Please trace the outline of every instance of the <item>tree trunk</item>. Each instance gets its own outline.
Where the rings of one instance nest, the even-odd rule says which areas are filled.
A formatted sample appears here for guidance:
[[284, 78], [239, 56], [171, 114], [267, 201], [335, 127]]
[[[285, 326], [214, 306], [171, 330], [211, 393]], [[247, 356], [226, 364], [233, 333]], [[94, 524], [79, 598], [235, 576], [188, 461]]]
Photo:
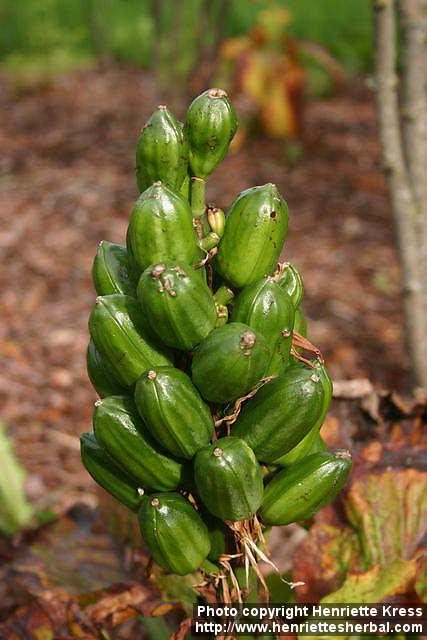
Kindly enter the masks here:
[[427, 160], [426, 135], [427, 101], [425, 97], [425, 65], [423, 51], [425, 45], [420, 34], [426, 30], [417, 25], [417, 14], [421, 22], [421, 5], [426, 0], [399, 0], [400, 14], [403, 20], [402, 58], [405, 67], [402, 76], [403, 100], [404, 110], [400, 111], [398, 93], [399, 79], [396, 73], [396, 16], [394, 0], [374, 0], [375, 28], [375, 64], [377, 99], [377, 109], [383, 153], [383, 159], [394, 217], [402, 270], [403, 297], [406, 317], [407, 343], [413, 365], [414, 382], [418, 385], [427, 388], [427, 284], [426, 271], [427, 267], [425, 234], [427, 222], [426, 218], [427, 186], [425, 178]]

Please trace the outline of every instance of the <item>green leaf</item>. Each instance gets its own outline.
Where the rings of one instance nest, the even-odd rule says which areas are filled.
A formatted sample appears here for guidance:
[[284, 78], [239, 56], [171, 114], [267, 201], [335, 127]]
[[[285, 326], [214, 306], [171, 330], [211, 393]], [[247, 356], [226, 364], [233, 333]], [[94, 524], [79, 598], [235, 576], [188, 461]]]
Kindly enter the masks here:
[[344, 501], [348, 519], [358, 533], [364, 557], [369, 567], [378, 563], [385, 564], [396, 558], [410, 559], [414, 556], [420, 541], [427, 530], [427, 474], [415, 469], [397, 470], [390, 469], [380, 474], [368, 474], [355, 482]]
[[149, 640], [168, 640], [172, 632], [164, 617], [146, 617], [142, 618], [142, 616], [140, 619], [145, 629]]
[[164, 601], [180, 602], [187, 613], [191, 614], [193, 604], [197, 601], [198, 594], [194, 587], [200, 581], [200, 574], [189, 574], [185, 576], [180, 576], [173, 574], [165, 574], [158, 572], [156, 567], [155, 584], [160, 590]]
[[264, 577], [270, 592], [270, 598], [271, 602], [282, 603], [292, 603], [296, 602], [296, 595], [295, 590], [291, 589], [287, 583], [292, 581], [292, 577], [290, 571], [282, 575], [273, 572]]
[[15, 457], [12, 448], [11, 442], [6, 433], [5, 427], [4, 423], [0, 422], [0, 467], [1, 471], [0, 476], [0, 532], [8, 536], [12, 536], [25, 526], [31, 520], [33, 513], [33, 508], [27, 501], [24, 488], [25, 475], [25, 471]]
[[408, 560], [396, 559], [386, 565], [376, 565], [364, 573], [356, 574], [349, 573], [344, 583], [341, 588], [322, 599], [320, 603], [379, 603], [391, 596], [408, 594], [413, 590], [417, 573], [417, 559]]

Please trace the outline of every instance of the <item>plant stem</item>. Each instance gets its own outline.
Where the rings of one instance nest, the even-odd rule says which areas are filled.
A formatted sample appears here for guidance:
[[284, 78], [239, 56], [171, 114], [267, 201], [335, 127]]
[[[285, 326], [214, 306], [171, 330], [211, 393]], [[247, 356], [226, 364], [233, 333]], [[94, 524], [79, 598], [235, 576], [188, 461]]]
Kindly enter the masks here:
[[220, 239], [218, 235], [212, 232], [211, 232], [199, 240], [199, 246], [203, 251], [208, 252], [216, 246], [218, 245]]
[[193, 217], [199, 219], [202, 225], [203, 237], [210, 229], [206, 214], [206, 204], [205, 200], [206, 194], [206, 182], [203, 178], [193, 177], [191, 179], [191, 208]]
[[220, 305], [226, 305], [230, 303], [234, 297], [234, 293], [230, 288], [225, 285], [223, 285], [215, 292], [214, 296], [215, 302]]

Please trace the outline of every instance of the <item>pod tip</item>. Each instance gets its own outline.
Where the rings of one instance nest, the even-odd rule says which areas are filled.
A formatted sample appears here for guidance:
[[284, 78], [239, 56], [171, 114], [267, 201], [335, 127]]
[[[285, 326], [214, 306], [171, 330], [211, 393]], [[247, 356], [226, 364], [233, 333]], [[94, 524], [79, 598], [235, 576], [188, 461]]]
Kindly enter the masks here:
[[348, 450], [339, 450], [334, 453], [335, 457], [341, 459], [351, 459], [352, 457], [351, 452]]
[[227, 92], [219, 88], [213, 88], [208, 91], [209, 98], [210, 97], [216, 99], [220, 98], [229, 97], [228, 96]]

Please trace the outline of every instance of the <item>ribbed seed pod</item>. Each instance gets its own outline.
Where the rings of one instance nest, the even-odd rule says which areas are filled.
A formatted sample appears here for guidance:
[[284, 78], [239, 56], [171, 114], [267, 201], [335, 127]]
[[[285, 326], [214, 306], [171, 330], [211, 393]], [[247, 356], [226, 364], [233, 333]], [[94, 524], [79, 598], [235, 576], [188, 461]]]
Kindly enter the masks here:
[[150, 265], [165, 261], [181, 261], [187, 264], [193, 264], [198, 261], [199, 254], [196, 233], [193, 227], [191, 210], [187, 201], [180, 195], [174, 192], [160, 182], [156, 182], [141, 194], [131, 214], [127, 235], [127, 249], [141, 272]]
[[124, 294], [135, 297], [136, 293], [136, 285], [133, 279], [132, 268], [128, 254], [124, 246], [101, 240], [94, 261], [92, 271], [92, 276], [95, 288], [98, 295]]
[[236, 521], [249, 518], [256, 512], [261, 503], [263, 492], [263, 477], [262, 470], [253, 452], [244, 441], [234, 437], [224, 437], [199, 450], [196, 456], [194, 466], [196, 487], [204, 504], [213, 515], [224, 520]]
[[174, 491], [183, 481], [185, 472], [183, 463], [168, 456], [165, 451], [160, 449], [157, 442], [153, 439], [143, 421], [139, 415], [133, 399], [125, 396], [112, 396], [96, 403], [93, 418], [94, 433], [97, 441], [123, 469], [139, 481], [144, 489], [159, 491]]
[[107, 364], [99, 352], [98, 352], [92, 339], [89, 342], [86, 353], [87, 369], [88, 376], [95, 390], [101, 398], [125, 392], [125, 387], [119, 383], [109, 369]]
[[324, 392], [319, 376], [314, 369], [302, 364], [297, 364], [289, 367], [283, 374], [264, 385], [253, 398], [244, 403], [242, 410], [233, 428], [233, 435], [244, 439], [254, 451], [258, 459], [268, 463], [273, 462], [296, 446], [311, 429], [315, 425], [321, 414], [323, 406]]
[[295, 311], [294, 331], [295, 331], [304, 337], [307, 337], [307, 322], [302, 308], [298, 307]]
[[304, 286], [301, 273], [297, 267], [289, 262], [280, 264], [274, 276], [275, 279], [279, 285], [287, 294], [290, 298], [295, 308], [298, 308], [302, 301], [304, 293]]
[[150, 550], [156, 563], [167, 571], [181, 575], [185, 575], [196, 570], [206, 558], [210, 550], [210, 543], [207, 528], [199, 515], [190, 502], [178, 493], [158, 493], [151, 496], [144, 496], [138, 517], [142, 535]]
[[182, 263], [160, 263], [149, 267], [143, 273], [138, 284], [137, 295], [144, 315], [151, 329], [160, 341], [169, 346], [177, 349], [190, 350], [202, 340], [213, 329], [216, 319], [216, 310], [213, 295], [208, 287], [190, 265]]
[[88, 472], [97, 483], [115, 498], [128, 508], [137, 512], [141, 503], [142, 493], [139, 489], [138, 481], [127, 474], [97, 442], [93, 433], [85, 433], [80, 436], [81, 457], [83, 464]]
[[278, 473], [265, 488], [264, 495], [260, 511], [261, 517], [266, 524], [277, 525], [283, 525], [308, 519], [333, 499], [344, 485], [351, 469], [351, 454], [347, 451], [337, 451], [333, 453], [316, 453], [303, 459], [293, 466]]
[[319, 376], [324, 392], [321, 412], [319, 417], [315, 424], [303, 439], [292, 449], [278, 459], [274, 461], [274, 465], [285, 466], [289, 466], [306, 456], [317, 451], [314, 447], [321, 446], [322, 439], [320, 438], [319, 431], [325, 419], [331, 402], [333, 390], [332, 381], [324, 364], [318, 360], [314, 362], [315, 371]]
[[227, 214], [225, 228], [219, 245], [215, 263], [215, 268], [221, 276], [233, 285], [239, 288], [252, 284], [271, 274], [280, 254], [286, 234], [288, 225], [288, 207], [275, 185], [271, 184], [246, 189], [234, 200]]
[[138, 187], [141, 192], [150, 187], [153, 183], [159, 180], [174, 191], [179, 191], [187, 175], [188, 159], [188, 145], [183, 132], [183, 126], [173, 115], [165, 105], [160, 105], [153, 113], [145, 125], [139, 138], [136, 151], [136, 170]]
[[265, 278], [260, 281], [244, 288], [234, 301], [231, 320], [237, 322], [243, 322], [258, 333], [262, 334], [272, 350], [272, 357], [264, 375], [276, 375], [283, 372], [289, 363], [295, 312], [293, 305], [288, 296], [272, 278]]
[[98, 297], [89, 319], [89, 330], [94, 344], [114, 376], [123, 386], [128, 388], [132, 387], [143, 371], [158, 366], [170, 365], [171, 360], [159, 347], [155, 345], [147, 335], [140, 309], [136, 300], [128, 296], [118, 294]]
[[225, 403], [241, 397], [259, 383], [271, 358], [271, 353], [263, 337], [252, 330], [245, 324], [233, 322], [217, 328], [209, 334], [195, 350], [192, 362], [192, 379], [204, 398], [212, 402]]
[[185, 124], [185, 132], [189, 145], [189, 162], [192, 174], [200, 178], [206, 179], [225, 156], [228, 150], [229, 145], [234, 136], [237, 129], [237, 119], [235, 111], [225, 91], [214, 88], [206, 91], [194, 99], [187, 112]]
[[160, 367], [144, 373], [138, 381], [135, 390], [135, 400], [139, 413], [145, 421], [152, 436], [170, 453], [180, 458], [191, 459], [199, 448], [207, 444], [212, 436], [214, 425], [208, 406], [204, 403], [189, 377], [182, 371], [173, 367]]

